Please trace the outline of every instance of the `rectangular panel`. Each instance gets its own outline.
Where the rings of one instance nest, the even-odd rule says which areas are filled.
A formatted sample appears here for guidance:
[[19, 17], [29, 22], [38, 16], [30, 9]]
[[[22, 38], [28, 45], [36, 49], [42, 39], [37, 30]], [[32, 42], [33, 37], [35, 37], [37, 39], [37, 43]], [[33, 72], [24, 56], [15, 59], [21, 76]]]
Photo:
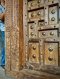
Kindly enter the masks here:
[[39, 33], [39, 38], [47, 38], [58, 37], [58, 29], [49, 29], [51, 30], [45, 29], [47, 30], [40, 30]]
[[28, 19], [29, 21], [33, 21], [37, 19], [40, 19], [40, 14], [39, 16], [37, 11], [31, 11], [33, 12], [29, 12], [28, 15]]
[[33, 9], [38, 8], [38, 0], [34, 0], [29, 2], [28, 3], [28, 10], [29, 10]]
[[33, 43], [29, 43], [29, 62], [32, 63], [39, 63], [39, 43], [31, 42]]
[[39, 10], [33, 11], [28, 12], [28, 21], [32, 21], [39, 20], [44, 20], [44, 8]]
[[58, 6], [56, 5], [52, 6], [49, 6], [49, 24], [57, 24], [58, 20]]
[[37, 38], [36, 26], [36, 24], [34, 23], [29, 23], [28, 25], [29, 37], [30, 38]]
[[[59, 28], [59, 24], [53, 24], [55, 25], [51, 24], [53, 25], [48, 25], [40, 26], [42, 27], [38, 30], [43, 29], [41, 30], [47, 29], [51, 29], [52, 27], [52, 29], [56, 28], [54, 29]], [[43, 24], [45, 24], [44, 22]]]
[[51, 65], [58, 66], [58, 54], [59, 52], [58, 51], [59, 43], [57, 42], [45, 42], [45, 65]]
[[35, 0], [28, 2], [28, 10], [30, 10], [35, 9], [40, 7], [40, 4], [41, 6], [44, 2], [44, 0]]

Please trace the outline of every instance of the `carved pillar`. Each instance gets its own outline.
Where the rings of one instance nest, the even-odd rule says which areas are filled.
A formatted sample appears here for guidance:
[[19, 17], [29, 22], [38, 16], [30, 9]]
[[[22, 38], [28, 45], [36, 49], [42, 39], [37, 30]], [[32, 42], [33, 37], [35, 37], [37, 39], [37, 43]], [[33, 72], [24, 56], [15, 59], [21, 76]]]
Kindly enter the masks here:
[[6, 7], [5, 20], [5, 25], [6, 29], [5, 32], [6, 30], [5, 34], [6, 46], [6, 70], [10, 71], [11, 69], [11, 27], [13, 26], [12, 21], [12, 15], [13, 17], [12, 12], [13, 12], [12, 7], [13, 5], [12, 0], [6, 0], [5, 5], [6, 3], [5, 7], [6, 5], [5, 9]]
[[24, 66], [25, 60], [24, 47], [24, 38], [23, 25], [23, 0], [19, 0], [19, 48], [20, 46], [19, 51], [19, 57], [20, 61], [19, 59], [20, 63], [20, 68]]
[[19, 0], [13, 0], [13, 26], [11, 28], [11, 67], [12, 71], [19, 71]]
[[5, 21], [6, 25], [6, 70], [13, 71], [19, 71], [23, 63], [24, 54], [23, 51], [23, 46], [24, 48], [23, 43], [24, 45], [23, 40], [23, 0], [6, 0], [6, 17]]

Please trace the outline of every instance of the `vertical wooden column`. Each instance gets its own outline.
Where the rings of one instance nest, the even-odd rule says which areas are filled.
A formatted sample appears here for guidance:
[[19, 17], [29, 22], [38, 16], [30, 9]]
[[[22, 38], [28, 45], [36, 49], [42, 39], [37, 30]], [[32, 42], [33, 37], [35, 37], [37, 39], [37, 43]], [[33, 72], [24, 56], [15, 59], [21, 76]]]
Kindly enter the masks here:
[[19, 71], [22, 67], [24, 64], [24, 44], [23, 40], [24, 42], [23, 33], [23, 0], [6, 0], [6, 16], [4, 17], [6, 17], [5, 21], [6, 31], [6, 70], [13, 71]]
[[5, 9], [6, 7], [5, 16], [5, 28], [6, 26], [5, 30], [6, 28], [5, 33], [5, 37], [6, 45], [5, 43], [6, 48], [5, 46], [6, 50], [5, 48], [6, 56], [6, 70], [10, 71], [11, 69], [11, 27], [13, 26], [12, 21], [12, 14], [13, 12], [12, 7], [13, 5], [12, 0], [6, 0], [5, 5], [6, 3], [5, 7], [6, 5]]
[[6, 31], [5, 36], [6, 34], [6, 40], [5, 38], [6, 42], [6, 70], [11, 71], [18, 71], [23, 67], [24, 63], [24, 55], [25, 57], [24, 52], [24, 45], [23, 30], [23, 0], [6, 0], [6, 8], [5, 23]]
[[23, 25], [23, 0], [19, 0], [19, 45], [20, 49], [19, 52], [20, 56], [19, 54], [20, 64], [20, 68], [24, 66], [25, 60], [24, 47], [24, 38]]
[[13, 0], [13, 8], [12, 6], [13, 10], [13, 18], [12, 16], [13, 26], [11, 28], [11, 70], [14, 71], [19, 71], [20, 66], [19, 63], [19, 0]]

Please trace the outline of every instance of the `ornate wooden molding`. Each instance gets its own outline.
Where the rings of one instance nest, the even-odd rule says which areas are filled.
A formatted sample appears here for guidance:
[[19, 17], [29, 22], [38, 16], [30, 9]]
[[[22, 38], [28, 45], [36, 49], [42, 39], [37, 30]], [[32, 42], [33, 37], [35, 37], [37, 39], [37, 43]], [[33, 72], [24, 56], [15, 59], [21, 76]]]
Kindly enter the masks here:
[[23, 59], [24, 57], [23, 56], [24, 52], [23, 54], [23, 14], [22, 16], [23, 12], [23, 1], [21, 0], [6, 0], [6, 12], [5, 19], [6, 33], [6, 70], [13, 71], [19, 71], [22, 66], [23, 62], [24, 64]]

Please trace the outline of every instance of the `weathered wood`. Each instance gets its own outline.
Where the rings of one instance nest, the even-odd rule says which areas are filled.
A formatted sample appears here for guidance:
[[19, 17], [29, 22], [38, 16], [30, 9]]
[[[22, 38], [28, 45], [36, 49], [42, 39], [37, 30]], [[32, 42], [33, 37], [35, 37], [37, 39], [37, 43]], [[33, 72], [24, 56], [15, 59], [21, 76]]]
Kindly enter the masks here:
[[40, 67], [40, 71], [46, 72], [52, 74], [59, 75], [60, 77], [60, 67], [47, 65], [48, 66], [42, 66]]
[[17, 76], [17, 79], [60, 79], [60, 76], [54, 75], [55, 74], [50, 74], [45, 72], [32, 70], [26, 69], [23, 70], [19, 72], [21, 73]]
[[6, 12], [5, 19], [6, 33], [6, 70], [13, 71], [19, 71], [22, 66], [24, 62], [24, 58], [23, 60], [24, 57], [23, 48], [24, 50], [23, 45], [24, 45], [23, 40], [24, 40], [23, 37], [23, 0], [10, 0], [8, 1], [6, 0], [6, 4], [5, 2], [6, 6]]

